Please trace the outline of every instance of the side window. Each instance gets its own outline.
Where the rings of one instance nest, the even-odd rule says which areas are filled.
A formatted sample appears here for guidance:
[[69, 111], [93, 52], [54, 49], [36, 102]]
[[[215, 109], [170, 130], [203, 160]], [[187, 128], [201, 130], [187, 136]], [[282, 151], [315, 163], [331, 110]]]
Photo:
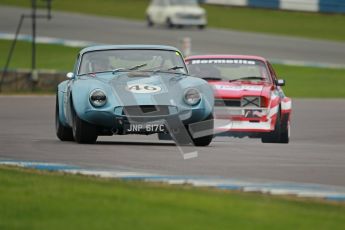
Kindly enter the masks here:
[[160, 2], [160, 0], [152, 0], [151, 3], [152, 6], [158, 6]]
[[162, 6], [164, 1], [165, 0], [154, 0], [154, 5], [157, 6]]

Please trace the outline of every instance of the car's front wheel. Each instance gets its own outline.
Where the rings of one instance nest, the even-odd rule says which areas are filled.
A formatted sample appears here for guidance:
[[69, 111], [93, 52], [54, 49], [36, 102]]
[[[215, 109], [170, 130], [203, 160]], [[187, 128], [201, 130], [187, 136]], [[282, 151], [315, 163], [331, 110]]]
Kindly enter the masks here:
[[277, 118], [275, 126], [275, 130], [272, 132], [264, 135], [261, 139], [262, 143], [285, 143], [285, 144], [289, 143], [290, 131], [290, 123], [288, 118], [284, 119], [281, 119], [281, 111], [279, 110], [277, 114]]
[[205, 29], [206, 26], [204, 25], [198, 25], [198, 27], [197, 25], [198, 29], [202, 30]]
[[193, 137], [192, 130], [188, 129], [189, 132], [192, 140], [195, 146], [207, 146], [211, 143], [214, 136], [213, 132], [214, 126], [213, 114], [211, 113], [210, 115], [199, 124], [197, 130], [194, 130], [193, 132], [200, 132], [200, 133], [204, 132], [209, 134], [210, 135], [205, 135], [197, 138], [193, 138]]
[[90, 144], [95, 143], [98, 137], [97, 127], [93, 125], [86, 122], [79, 118], [75, 111], [73, 109], [73, 118], [72, 127], [73, 137], [76, 142], [81, 143], [86, 143]]
[[290, 126], [290, 122], [288, 118], [284, 119], [283, 120], [281, 126], [281, 131], [279, 143], [287, 143], [285, 144], [289, 143], [290, 135], [290, 131], [291, 133], [290, 128], [291, 128]]
[[174, 26], [174, 25], [169, 17], [168, 19], [167, 17], [166, 24], [168, 27], [169, 28], [173, 28]]
[[55, 122], [56, 134], [58, 138], [62, 141], [72, 141], [74, 140], [72, 130], [70, 127], [67, 127], [62, 124], [60, 120], [59, 111], [59, 105], [58, 94], [56, 97], [56, 103], [55, 118]]

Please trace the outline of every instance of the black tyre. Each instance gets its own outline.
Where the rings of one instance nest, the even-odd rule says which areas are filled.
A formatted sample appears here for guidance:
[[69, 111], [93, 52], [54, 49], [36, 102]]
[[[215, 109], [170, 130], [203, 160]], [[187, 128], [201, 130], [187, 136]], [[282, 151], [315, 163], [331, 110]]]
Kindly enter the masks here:
[[169, 29], [170, 28], [174, 28], [174, 24], [172, 23], [170, 18], [168, 18], [166, 22], [166, 23]]
[[277, 120], [275, 126], [275, 130], [272, 132], [264, 135], [261, 139], [262, 143], [289, 143], [290, 130], [290, 126], [288, 117], [281, 119], [281, 113], [280, 108], [277, 114]]
[[[207, 146], [211, 143], [214, 136], [213, 132], [214, 126], [213, 114], [212, 113], [203, 121], [207, 121], [203, 124], [199, 126], [200, 130], [194, 130], [197, 131], [205, 131], [207, 130], [212, 132], [212, 134], [210, 135], [203, 136], [198, 138], [194, 138], [192, 137], [194, 136], [190, 135], [193, 142], [195, 146]], [[189, 129], [189, 133], [191, 133], [190, 131]]]
[[153, 21], [151, 20], [150, 16], [147, 16], [147, 26], [149, 27], [153, 27], [154, 25]]
[[85, 143], [90, 144], [95, 143], [98, 137], [97, 127], [84, 121], [78, 117], [78, 116], [74, 110], [72, 105], [73, 116], [73, 120], [72, 131], [74, 140], [78, 143]]
[[278, 143], [279, 141], [281, 125], [280, 110], [277, 113], [277, 115], [275, 127], [274, 131], [263, 135], [261, 139], [262, 143]]
[[204, 25], [198, 25], [198, 29], [202, 30], [205, 29], [206, 26]]
[[281, 127], [281, 131], [279, 143], [285, 143], [285, 144], [289, 143], [290, 135], [290, 122], [288, 116], [285, 117], [284, 116], [282, 122]]
[[55, 122], [56, 134], [58, 138], [62, 141], [72, 141], [74, 140], [72, 130], [70, 127], [67, 127], [62, 124], [60, 120], [59, 113], [59, 106], [58, 95], [56, 95], [56, 103], [55, 118]]

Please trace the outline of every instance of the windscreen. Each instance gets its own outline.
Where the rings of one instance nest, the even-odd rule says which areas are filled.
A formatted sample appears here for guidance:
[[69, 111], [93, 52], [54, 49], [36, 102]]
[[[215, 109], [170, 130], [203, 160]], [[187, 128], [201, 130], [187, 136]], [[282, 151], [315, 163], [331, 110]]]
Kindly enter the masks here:
[[226, 59], [204, 59], [194, 60], [196, 59], [185, 62], [187, 63], [190, 74], [196, 77], [211, 79], [224, 80], [228, 81], [237, 80], [262, 81], [270, 81], [268, 73], [267, 68], [264, 62], [257, 60]]
[[79, 75], [112, 71], [121, 69], [122, 70], [133, 70], [148, 71], [163, 70], [172, 68], [177, 66], [182, 68], [175, 69], [174, 72], [187, 73], [187, 71], [182, 57], [179, 52], [167, 50], [156, 50], [134, 49], [133, 50], [127, 49], [121, 50], [105, 50], [88, 52], [83, 55], [82, 58], [78, 74]]
[[170, 0], [171, 5], [197, 5], [197, 0]]

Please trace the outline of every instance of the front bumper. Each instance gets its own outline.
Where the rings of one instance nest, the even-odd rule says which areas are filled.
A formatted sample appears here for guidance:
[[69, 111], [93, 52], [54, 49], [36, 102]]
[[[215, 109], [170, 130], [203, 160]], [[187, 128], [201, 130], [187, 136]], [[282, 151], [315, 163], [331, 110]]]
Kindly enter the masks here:
[[[81, 113], [80, 118], [88, 122], [97, 126], [105, 128], [110, 130], [121, 131], [126, 129], [129, 124], [147, 124], [145, 123], [159, 124], [163, 123], [169, 126], [173, 126], [169, 124], [181, 123], [185, 125], [201, 121], [207, 116], [205, 109], [201, 108], [180, 109], [174, 108], [164, 111], [160, 110], [155, 112], [144, 113], [140, 111], [136, 114], [134, 110], [126, 114], [122, 108], [116, 107], [110, 110], [106, 110], [91, 108], [85, 111], [82, 115]], [[161, 132], [161, 130], [153, 130], [149, 133], [157, 133]]]
[[276, 115], [276, 111], [268, 108], [254, 107], [215, 107], [215, 119], [216, 117], [215, 126], [215, 133], [230, 132], [270, 132], [274, 130], [274, 126]]
[[204, 18], [185, 18], [173, 17], [171, 20], [174, 25], [192, 26], [206, 26], [207, 24], [207, 20]]
[[271, 120], [265, 121], [254, 121], [256, 122], [251, 121], [231, 120], [227, 120], [225, 121], [220, 119], [216, 119], [215, 122], [215, 132], [217, 133], [230, 132], [251, 132], [255, 133], [260, 132], [270, 132], [274, 130], [274, 127]]

